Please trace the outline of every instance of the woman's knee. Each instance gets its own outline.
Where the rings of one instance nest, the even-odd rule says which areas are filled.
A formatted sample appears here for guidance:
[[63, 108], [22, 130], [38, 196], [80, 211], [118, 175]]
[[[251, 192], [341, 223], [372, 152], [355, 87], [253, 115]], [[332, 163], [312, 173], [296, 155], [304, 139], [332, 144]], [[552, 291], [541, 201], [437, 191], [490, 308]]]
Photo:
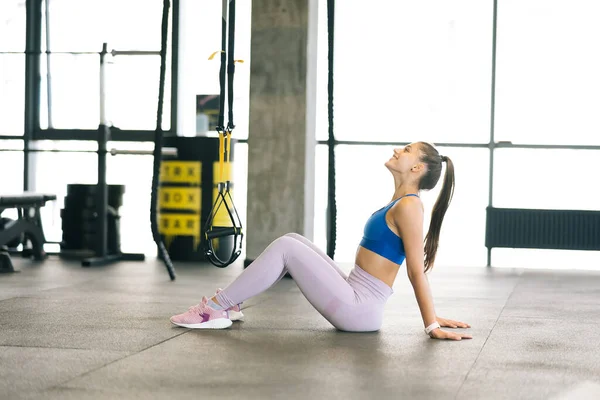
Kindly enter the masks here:
[[300, 244], [297, 240], [290, 236], [286, 235], [284, 235], [276, 239], [271, 243], [271, 247], [276, 247], [285, 253], [289, 253], [289, 252]]
[[301, 239], [305, 238], [303, 236], [299, 234], [294, 232], [291, 232], [286, 234], [282, 237], [289, 237], [295, 239]]

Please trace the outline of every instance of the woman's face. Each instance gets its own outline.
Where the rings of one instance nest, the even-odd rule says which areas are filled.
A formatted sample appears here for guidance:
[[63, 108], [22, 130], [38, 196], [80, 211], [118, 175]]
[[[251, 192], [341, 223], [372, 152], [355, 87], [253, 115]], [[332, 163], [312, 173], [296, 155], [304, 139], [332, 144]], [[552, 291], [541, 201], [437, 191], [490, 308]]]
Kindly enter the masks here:
[[420, 158], [419, 143], [412, 143], [401, 148], [395, 148], [393, 156], [384, 164], [390, 171], [394, 171], [403, 174], [411, 171], [421, 163]]

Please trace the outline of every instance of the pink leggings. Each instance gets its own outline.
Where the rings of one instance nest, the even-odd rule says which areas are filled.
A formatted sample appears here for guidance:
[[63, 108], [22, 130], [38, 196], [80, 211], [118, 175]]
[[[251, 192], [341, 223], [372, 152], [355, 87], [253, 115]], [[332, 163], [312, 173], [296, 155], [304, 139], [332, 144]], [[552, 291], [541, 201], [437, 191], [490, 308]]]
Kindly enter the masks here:
[[309, 240], [300, 235], [292, 233], [281, 237], [272, 242], [255, 261], [250, 264], [233, 282], [215, 297], [223, 307], [231, 307], [267, 290], [289, 272], [300, 290], [317, 311], [335, 327], [340, 330], [359, 332], [376, 331], [381, 328], [384, 307], [387, 300], [393, 291], [387, 284], [369, 274], [356, 265], [348, 276], [323, 252]]

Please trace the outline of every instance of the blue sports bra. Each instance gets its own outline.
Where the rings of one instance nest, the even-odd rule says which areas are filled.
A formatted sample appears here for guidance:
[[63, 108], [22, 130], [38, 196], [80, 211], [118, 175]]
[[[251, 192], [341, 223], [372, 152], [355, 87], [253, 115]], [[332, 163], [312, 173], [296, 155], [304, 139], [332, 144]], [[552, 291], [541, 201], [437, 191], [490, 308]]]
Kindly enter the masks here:
[[360, 243], [361, 246], [399, 265], [401, 265], [405, 259], [405, 252], [402, 239], [389, 229], [386, 222], [385, 217], [388, 210], [398, 201], [402, 198], [408, 196], [412, 196], [419, 197], [415, 194], [408, 194], [393, 201], [389, 204], [373, 213], [365, 225], [363, 237]]

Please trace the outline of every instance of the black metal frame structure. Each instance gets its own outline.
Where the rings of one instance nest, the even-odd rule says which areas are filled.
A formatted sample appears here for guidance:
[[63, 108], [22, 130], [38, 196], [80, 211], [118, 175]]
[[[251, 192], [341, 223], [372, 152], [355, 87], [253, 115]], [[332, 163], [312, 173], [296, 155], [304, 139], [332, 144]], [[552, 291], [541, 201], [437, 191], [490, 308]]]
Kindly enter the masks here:
[[[42, 129], [40, 125], [40, 102], [41, 90], [40, 75], [42, 51], [42, 34], [43, 0], [26, 0], [26, 45], [23, 52], [0, 52], [0, 54], [25, 54], [25, 104], [24, 127], [23, 135], [0, 136], [1, 140], [23, 140], [23, 150], [14, 150], [24, 152], [23, 179], [23, 190], [27, 191], [31, 189], [29, 177], [31, 168], [30, 154], [44, 150], [31, 149], [31, 142], [36, 140], [87, 141], [97, 141], [98, 129]], [[177, 127], [178, 52], [179, 33], [179, 0], [172, 0], [171, 58], [171, 110], [170, 129], [164, 132], [165, 136], [176, 136]], [[111, 128], [111, 141], [152, 142], [154, 138], [154, 130], [123, 130], [116, 128]]]

